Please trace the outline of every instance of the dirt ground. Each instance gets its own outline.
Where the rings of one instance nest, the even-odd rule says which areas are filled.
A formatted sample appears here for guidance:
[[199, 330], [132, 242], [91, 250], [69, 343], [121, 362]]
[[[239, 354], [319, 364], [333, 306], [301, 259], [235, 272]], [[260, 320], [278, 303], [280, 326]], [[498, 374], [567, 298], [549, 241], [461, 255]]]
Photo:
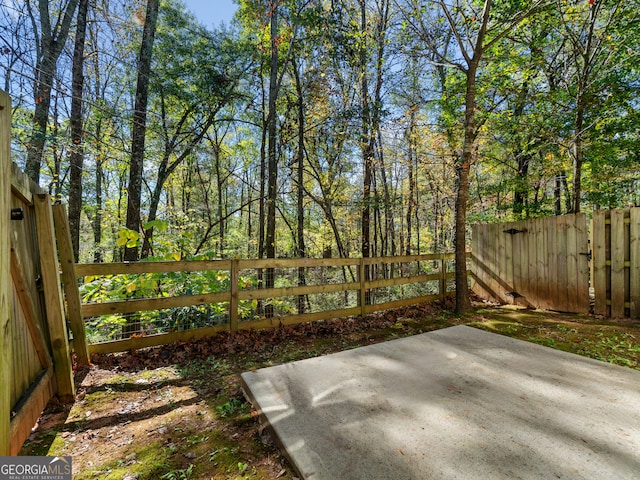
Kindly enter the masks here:
[[260, 424], [256, 413], [246, 401], [239, 385], [239, 374], [245, 371], [316, 356], [460, 324], [465, 324], [640, 370], [640, 323], [632, 320], [613, 321], [608, 319], [476, 304], [473, 314], [457, 317], [451, 313], [449, 304], [430, 304], [370, 316], [365, 319], [343, 319], [268, 330], [221, 334], [208, 339], [112, 355], [93, 356], [92, 367], [76, 372], [77, 398], [73, 406], [50, 402], [21, 451], [21, 455], [68, 455], [73, 457], [74, 479], [167, 479], [295, 479], [296, 475]]

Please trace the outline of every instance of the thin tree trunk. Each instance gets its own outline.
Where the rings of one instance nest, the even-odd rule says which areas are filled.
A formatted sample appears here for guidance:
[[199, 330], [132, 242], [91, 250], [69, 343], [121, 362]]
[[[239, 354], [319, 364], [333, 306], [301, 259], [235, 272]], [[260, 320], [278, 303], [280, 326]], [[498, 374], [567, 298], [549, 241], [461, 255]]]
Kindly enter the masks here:
[[71, 113], [70, 121], [71, 137], [72, 142], [70, 160], [69, 201], [68, 215], [69, 221], [69, 228], [72, 242], [72, 246], [75, 262], [79, 261], [79, 250], [80, 222], [82, 206], [82, 193], [83, 189], [82, 180], [84, 157], [84, 149], [82, 104], [84, 81], [84, 45], [86, 36], [87, 18], [89, 0], [79, 0], [77, 17], [76, 34], [73, 57]]
[[[278, 38], [277, 34], [278, 12], [278, 0], [273, 2], [270, 21], [271, 56], [270, 61], [270, 79], [267, 123], [268, 127], [268, 151], [267, 174], [267, 210], [265, 244], [265, 253], [267, 258], [275, 258], [276, 246], [276, 211], [278, 166], [277, 157], [277, 126], [276, 103], [278, 95]], [[275, 283], [274, 268], [270, 268], [266, 272], [267, 276], [264, 288], [273, 288]], [[269, 303], [265, 308], [265, 316], [270, 319], [274, 314], [273, 304]]]
[[[371, 139], [371, 115], [369, 103], [367, 62], [367, 50], [365, 41], [361, 40], [361, 45], [359, 54], [360, 68], [360, 77], [362, 126], [361, 139], [363, 163], [363, 199], [361, 215], [361, 254], [363, 258], [367, 258], [371, 256], [371, 236], [370, 232], [371, 216], [371, 195], [373, 160], [373, 151]], [[360, 0], [360, 32], [363, 36], [367, 30], [366, 11], [366, 1]], [[366, 264], [364, 282], [369, 281], [371, 277], [370, 270], [370, 266]], [[370, 292], [366, 289], [364, 302], [366, 306], [371, 303], [370, 296]]]
[[[36, 48], [38, 56], [35, 75], [36, 79], [35, 99], [35, 108], [33, 118], [33, 127], [27, 150], [27, 158], [25, 171], [35, 182], [39, 183], [41, 166], [46, 142], [47, 130], [51, 100], [51, 91], [55, 74], [57, 62], [66, 42], [74, 14], [79, 0], [69, 0], [58, 16], [58, 23], [52, 26], [48, 0], [38, 0], [38, 6], [41, 30], [40, 40]], [[31, 3], [27, 1], [27, 6], [35, 31], [37, 31], [35, 17], [31, 9]]]
[[[296, 61], [292, 59], [292, 67], [294, 75], [297, 94], [298, 134], [297, 173], [296, 185], [297, 205], [297, 254], [298, 258], [306, 258], [306, 251], [304, 224], [305, 220], [304, 203], [304, 171], [305, 131], [305, 111], [303, 93], [298, 66]], [[298, 267], [298, 286], [302, 286], [306, 285], [305, 267]], [[297, 301], [299, 314], [305, 313], [305, 295], [299, 295]]]
[[407, 204], [406, 221], [406, 244], [405, 255], [411, 255], [412, 231], [412, 220], [416, 206], [414, 194], [415, 190], [414, 167], [413, 169], [414, 159], [414, 151], [413, 146], [415, 123], [415, 106], [412, 105], [410, 115], [409, 126], [407, 136], [408, 147], [407, 166], [407, 173], [409, 184], [409, 196]]
[[[138, 74], [133, 117], [132, 144], [129, 177], [126, 228], [136, 232], [140, 232], [141, 226], [141, 195], [144, 157], [145, 151], [146, 122], [149, 84], [151, 69], [151, 64], [160, 0], [148, 0], [146, 14], [138, 63]], [[125, 247], [124, 261], [137, 261], [139, 257], [139, 250], [137, 246], [131, 248]]]
[[103, 257], [101, 244], [102, 240], [102, 219], [103, 215], [102, 210], [102, 205], [103, 201], [102, 196], [103, 176], [102, 163], [102, 155], [98, 154], [96, 158], [95, 189], [95, 209], [96, 209], [92, 224], [94, 239], [94, 262], [97, 263], [104, 261]]

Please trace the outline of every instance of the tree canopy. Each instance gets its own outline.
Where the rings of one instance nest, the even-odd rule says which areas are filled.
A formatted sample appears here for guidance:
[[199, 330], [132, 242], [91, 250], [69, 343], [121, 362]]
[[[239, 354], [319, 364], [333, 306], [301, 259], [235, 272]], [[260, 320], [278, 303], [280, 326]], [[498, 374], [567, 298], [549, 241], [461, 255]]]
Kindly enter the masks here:
[[[464, 253], [470, 223], [525, 218], [640, 204], [640, 102], [640, 18], [632, 2], [617, 0], [553, 0], [493, 2], [489, 0], [237, 0], [239, 9], [231, 24], [208, 29], [178, 0], [161, 0], [147, 70], [142, 54], [149, 9], [146, 2], [79, 1], [69, 0], [28, 0], [0, 4], [0, 67], [4, 73], [3, 88], [13, 96], [13, 159], [57, 199], [74, 202], [76, 250], [80, 261], [119, 261], [132, 249], [137, 256], [161, 258], [373, 256], [451, 251], [455, 246]], [[146, 104], [139, 103], [135, 88], [140, 79], [148, 80]], [[135, 130], [142, 107], [146, 116], [144, 132]], [[138, 213], [127, 221], [127, 204]], [[139, 199], [132, 202], [132, 187], [139, 188]]]

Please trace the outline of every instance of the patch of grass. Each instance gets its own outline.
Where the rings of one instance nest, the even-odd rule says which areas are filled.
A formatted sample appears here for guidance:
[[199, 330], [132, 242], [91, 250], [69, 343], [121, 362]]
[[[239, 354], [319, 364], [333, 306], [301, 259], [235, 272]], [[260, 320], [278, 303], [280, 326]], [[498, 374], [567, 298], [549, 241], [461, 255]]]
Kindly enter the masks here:
[[128, 475], [133, 476], [139, 480], [156, 480], [166, 473], [176, 470], [178, 466], [172, 463], [169, 458], [165, 455], [160, 443], [154, 442], [135, 450], [124, 458], [109, 462], [80, 472], [74, 475], [74, 480], [86, 480], [98, 478], [106, 480], [120, 480]]
[[168, 472], [160, 477], [163, 480], [189, 480], [193, 478], [193, 471], [194, 465], [190, 464], [186, 469], [182, 469], [174, 470]]
[[579, 353], [603, 361], [633, 368], [639, 368], [640, 350], [640, 344], [634, 335], [627, 332], [610, 332], [598, 331], [590, 338], [583, 339]]
[[249, 404], [244, 401], [234, 397], [230, 399], [221, 405], [216, 406], [216, 410], [221, 418], [227, 418], [240, 415], [240, 416], [245, 414], [249, 412], [250, 408]]

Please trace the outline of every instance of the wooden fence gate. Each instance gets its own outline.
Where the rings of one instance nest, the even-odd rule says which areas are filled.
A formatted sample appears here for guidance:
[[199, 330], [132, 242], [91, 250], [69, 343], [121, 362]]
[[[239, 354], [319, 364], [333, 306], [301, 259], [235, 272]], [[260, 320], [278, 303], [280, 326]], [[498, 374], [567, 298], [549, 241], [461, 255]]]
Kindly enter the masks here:
[[589, 248], [586, 218], [585, 214], [577, 214], [509, 223], [473, 225], [472, 264], [472, 290], [484, 299], [544, 309], [568, 312], [589, 313]]
[[[73, 401], [75, 391], [67, 319], [70, 323], [79, 364], [87, 364], [84, 330], [73, 318], [67, 318], [65, 304], [79, 303], [78, 291], [70, 250], [70, 240], [63, 236], [66, 223], [64, 209], [61, 205], [52, 205], [50, 197], [44, 192], [11, 162], [10, 149], [11, 106], [9, 96], [0, 91], [0, 456], [17, 454], [47, 402], [56, 393], [63, 402]], [[64, 283], [67, 294], [63, 296], [61, 283]]]
[[595, 297], [594, 313], [614, 317], [625, 317], [640, 318], [640, 208], [634, 208], [594, 211], [592, 222], [592, 242], [593, 250], [592, 281]]

